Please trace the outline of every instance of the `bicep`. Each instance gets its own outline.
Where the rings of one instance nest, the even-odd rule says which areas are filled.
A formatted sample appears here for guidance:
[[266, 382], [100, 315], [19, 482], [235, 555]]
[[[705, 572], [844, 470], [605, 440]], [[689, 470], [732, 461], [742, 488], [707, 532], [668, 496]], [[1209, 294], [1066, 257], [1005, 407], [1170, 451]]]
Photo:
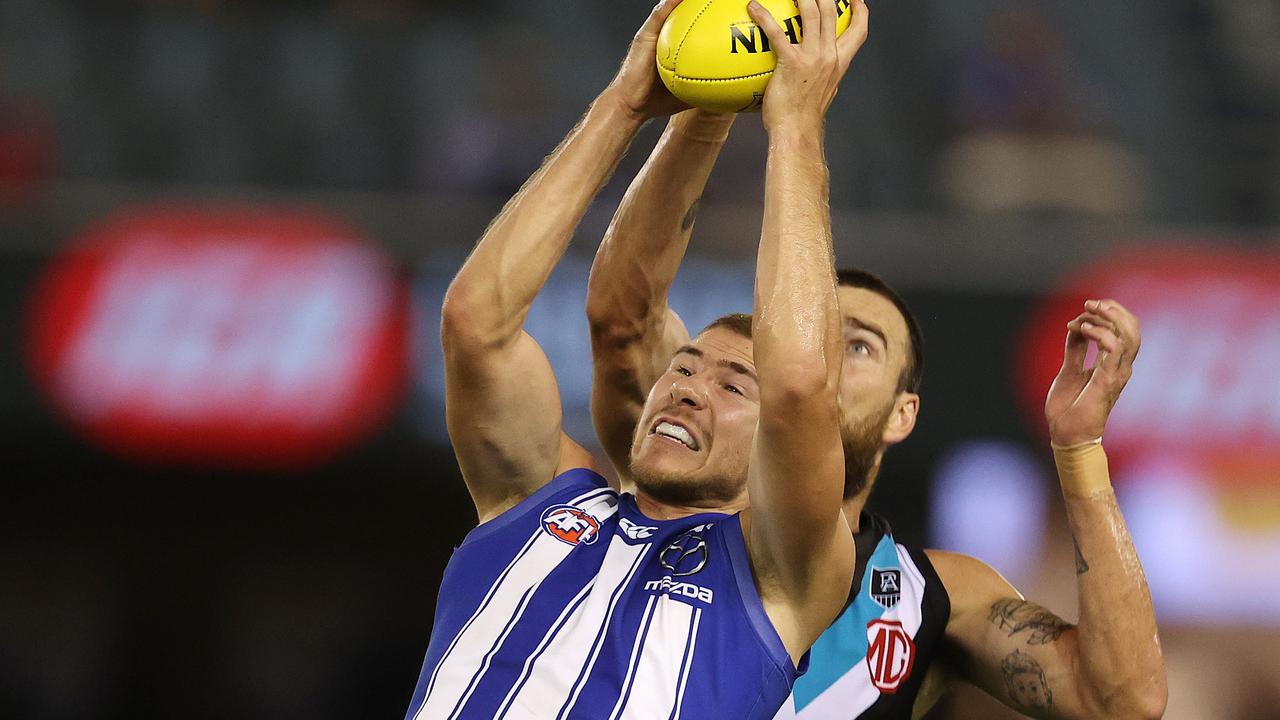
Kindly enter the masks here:
[[950, 559], [939, 559], [932, 550], [931, 558], [951, 596], [953, 612], [946, 631], [947, 642], [953, 648], [951, 669], [958, 677], [975, 685], [1011, 708], [1035, 718], [1076, 718], [1088, 716], [1080, 696], [1077, 675], [1078, 638], [1075, 627], [1041, 605], [1027, 601], [1002, 577], [987, 565], [971, 558], [947, 553]]
[[445, 343], [446, 387], [446, 415], [448, 430], [460, 468], [482, 521], [490, 519], [523, 499], [553, 478], [560, 463], [562, 443], [562, 410], [558, 387], [550, 364], [536, 340], [523, 331], [510, 343], [478, 351]]

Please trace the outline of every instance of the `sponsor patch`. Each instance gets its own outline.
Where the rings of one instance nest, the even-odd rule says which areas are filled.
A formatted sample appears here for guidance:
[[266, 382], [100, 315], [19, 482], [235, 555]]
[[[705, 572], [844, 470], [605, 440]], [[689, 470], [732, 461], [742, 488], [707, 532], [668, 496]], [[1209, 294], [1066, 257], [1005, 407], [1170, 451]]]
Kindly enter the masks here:
[[909, 677], [914, 663], [916, 648], [912, 639], [900, 622], [880, 619], [869, 621], [867, 626], [868, 648], [866, 659], [869, 673], [873, 684], [883, 694], [894, 694], [905, 680]]
[[901, 571], [897, 569], [880, 569], [873, 566], [871, 579], [870, 594], [873, 601], [887, 609], [893, 608], [899, 602], [901, 595]]
[[633, 540], [642, 540], [650, 537], [659, 529], [656, 527], [639, 525], [632, 521], [626, 518], [621, 518], [619, 525], [624, 534], [629, 538]]
[[693, 528], [675, 538], [660, 554], [660, 564], [673, 576], [680, 577], [693, 575], [699, 572], [705, 567], [708, 560], [708, 549], [703, 534], [712, 524], [705, 524]]
[[598, 538], [600, 526], [596, 518], [579, 508], [569, 505], [559, 505], [548, 508], [543, 514], [541, 522], [544, 531], [561, 541], [571, 545], [592, 544]]
[[709, 605], [713, 602], [714, 594], [713, 589], [704, 587], [691, 583], [674, 581], [671, 576], [666, 576], [661, 579], [646, 582], [643, 588], [647, 591], [653, 591], [677, 598], [689, 598]]

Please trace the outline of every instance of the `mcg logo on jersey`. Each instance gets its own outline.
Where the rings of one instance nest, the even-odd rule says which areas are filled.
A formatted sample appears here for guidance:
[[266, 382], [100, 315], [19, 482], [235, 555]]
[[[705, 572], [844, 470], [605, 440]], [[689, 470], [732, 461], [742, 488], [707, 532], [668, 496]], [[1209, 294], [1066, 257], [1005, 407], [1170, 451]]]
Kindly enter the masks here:
[[569, 505], [559, 505], [548, 508], [542, 515], [541, 523], [544, 531], [561, 541], [571, 545], [592, 544], [598, 537], [600, 526], [596, 518], [579, 508]]
[[876, 688], [883, 694], [894, 694], [904, 680], [909, 677], [913, 666], [916, 649], [912, 639], [899, 621], [876, 619], [867, 624], [868, 644], [866, 659], [871, 679]]

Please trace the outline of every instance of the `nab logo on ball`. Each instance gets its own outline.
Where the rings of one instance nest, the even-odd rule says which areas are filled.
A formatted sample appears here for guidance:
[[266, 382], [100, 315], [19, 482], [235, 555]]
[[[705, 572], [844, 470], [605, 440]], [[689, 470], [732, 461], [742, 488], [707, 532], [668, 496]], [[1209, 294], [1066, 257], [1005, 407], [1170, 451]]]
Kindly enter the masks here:
[[557, 539], [570, 545], [591, 544], [597, 539], [600, 527], [598, 521], [590, 514], [574, 506], [564, 505], [550, 507], [542, 514], [542, 529]]
[[913, 641], [900, 622], [880, 619], [876, 619], [868, 623], [867, 628], [868, 638], [867, 665], [872, 682], [882, 694], [894, 694], [911, 673], [916, 649]]
[[[766, 36], [751, 18], [742, 0], [706, 0], [678, 4], [665, 22], [658, 36], [656, 51], [657, 69], [663, 81], [675, 96], [696, 107], [719, 112], [759, 111], [765, 88], [776, 66], [777, 57]], [[793, 0], [759, 0], [760, 4], [776, 19], [789, 43], [799, 43], [803, 37], [802, 23]], [[822, 0], [834, 3], [837, 17], [836, 34], [842, 33], [850, 26], [852, 0]]]

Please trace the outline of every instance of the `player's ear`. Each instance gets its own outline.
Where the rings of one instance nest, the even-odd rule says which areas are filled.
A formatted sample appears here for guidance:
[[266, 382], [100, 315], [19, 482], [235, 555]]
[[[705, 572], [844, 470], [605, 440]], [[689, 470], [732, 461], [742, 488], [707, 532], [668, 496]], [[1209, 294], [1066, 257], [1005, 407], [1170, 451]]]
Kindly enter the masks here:
[[895, 399], [894, 406], [882, 435], [882, 442], [887, 445], [892, 445], [900, 442], [910, 435], [914, 428], [919, 410], [920, 399], [918, 394], [904, 391], [898, 394]]

